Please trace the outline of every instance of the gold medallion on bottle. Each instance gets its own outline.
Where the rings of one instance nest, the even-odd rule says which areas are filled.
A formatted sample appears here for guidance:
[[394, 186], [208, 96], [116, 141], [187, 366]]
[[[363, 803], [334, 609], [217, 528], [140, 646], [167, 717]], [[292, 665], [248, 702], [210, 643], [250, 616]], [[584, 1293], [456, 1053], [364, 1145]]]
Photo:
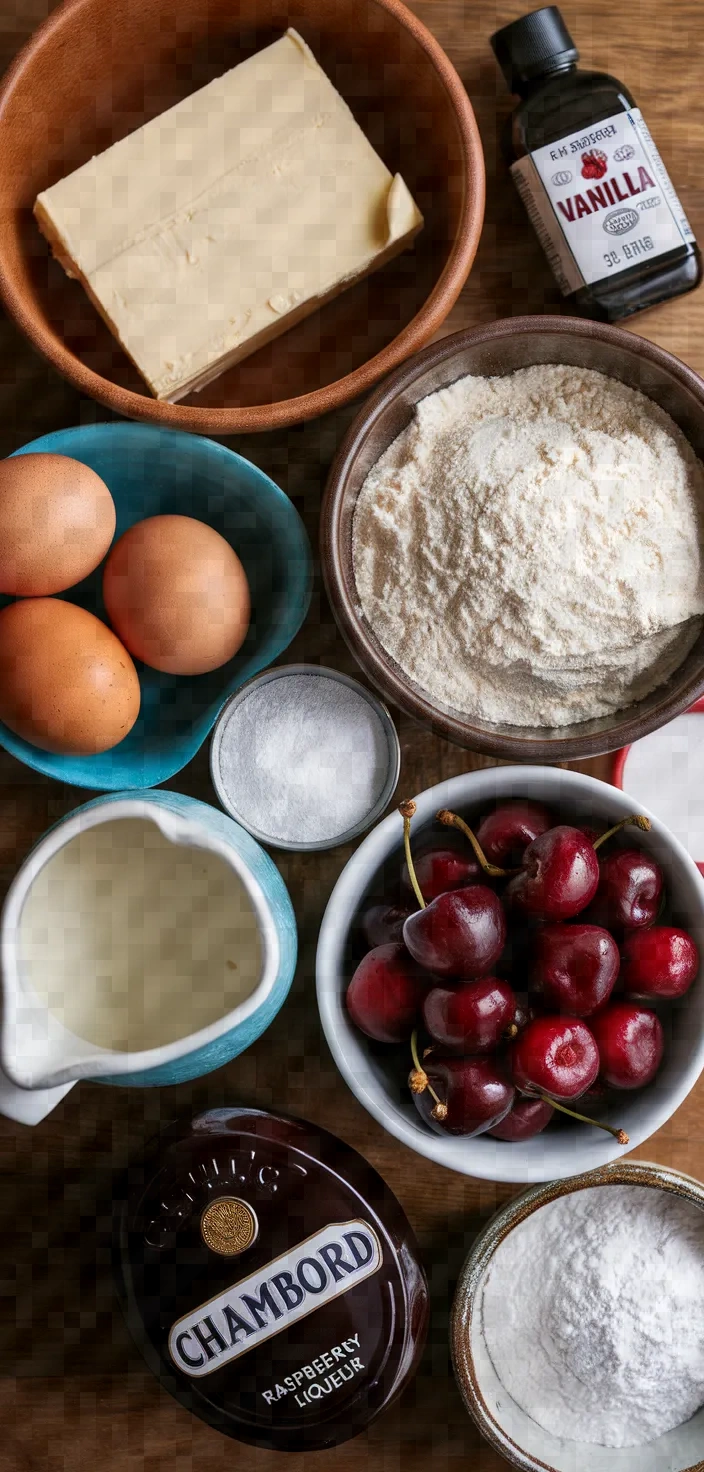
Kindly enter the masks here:
[[207, 1205], [202, 1215], [200, 1223], [201, 1236], [206, 1245], [213, 1251], [224, 1256], [234, 1256], [244, 1251], [254, 1243], [258, 1234], [259, 1226], [255, 1212], [249, 1204], [240, 1198], [221, 1197]]

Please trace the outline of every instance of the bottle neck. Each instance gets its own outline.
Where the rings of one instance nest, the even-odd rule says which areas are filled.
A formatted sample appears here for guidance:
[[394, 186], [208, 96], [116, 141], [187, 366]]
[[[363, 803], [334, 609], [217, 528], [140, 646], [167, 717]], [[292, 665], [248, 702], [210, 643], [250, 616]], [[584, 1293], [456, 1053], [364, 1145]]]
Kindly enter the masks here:
[[565, 76], [578, 70], [576, 61], [569, 62], [556, 65], [545, 69], [538, 76], [515, 83], [515, 90], [523, 101], [535, 92], [541, 89], [546, 83], [561, 75]]

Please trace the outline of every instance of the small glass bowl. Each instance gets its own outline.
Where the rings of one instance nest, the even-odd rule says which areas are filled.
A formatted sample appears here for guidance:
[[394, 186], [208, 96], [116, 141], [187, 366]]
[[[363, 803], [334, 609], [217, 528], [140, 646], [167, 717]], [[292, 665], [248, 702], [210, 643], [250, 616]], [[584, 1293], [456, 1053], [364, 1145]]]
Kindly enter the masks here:
[[[362, 835], [382, 816], [396, 789], [399, 779], [401, 755], [399, 739], [392, 719], [386, 706], [357, 680], [329, 667], [301, 663], [278, 666], [252, 678], [230, 697], [220, 712], [214, 727], [210, 751], [210, 765], [211, 779], [219, 801], [226, 812], [260, 842], [271, 848], [300, 852], [322, 851], [340, 846]], [[225, 784], [221, 772], [220, 757], [223, 734], [234, 710], [247, 699], [255, 689], [273, 680], [294, 675], [314, 676], [336, 681], [348, 687], [364, 699], [378, 717], [386, 737], [388, 758], [386, 776], [377, 799], [364, 818], [352, 827], [331, 838], [309, 842], [295, 842], [284, 839], [251, 824], [238, 809], [235, 797]]]

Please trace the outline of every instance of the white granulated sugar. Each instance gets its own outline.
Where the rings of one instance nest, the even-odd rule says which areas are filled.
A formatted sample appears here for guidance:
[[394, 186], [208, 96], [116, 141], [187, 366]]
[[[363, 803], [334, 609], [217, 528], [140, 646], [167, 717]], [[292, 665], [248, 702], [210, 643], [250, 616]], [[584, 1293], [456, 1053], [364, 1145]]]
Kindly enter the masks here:
[[562, 365], [542, 365], [495, 378], [465, 377], [419, 402], [413, 420], [370, 471], [359, 495], [353, 524], [353, 560], [360, 608], [381, 642], [406, 675], [444, 705], [497, 724], [558, 726], [610, 713], [645, 696], [669, 677], [695, 642], [704, 612], [704, 468], [674, 422], [647, 397], [598, 372]]
[[386, 734], [376, 711], [360, 693], [336, 679], [321, 675], [291, 674], [263, 683], [234, 708], [224, 727], [219, 748], [219, 777], [243, 821], [266, 835], [295, 845], [331, 840], [357, 825], [366, 817], [380, 797], [387, 776], [389, 756]]
[[609, 1447], [641, 1446], [689, 1419], [704, 1403], [704, 1211], [664, 1191], [646, 1187], [613, 1185], [576, 1191], [539, 1209], [511, 1231], [496, 1250], [483, 1287], [481, 1309], [483, 1331], [496, 1374], [513, 1399], [536, 1423], [557, 1437]]

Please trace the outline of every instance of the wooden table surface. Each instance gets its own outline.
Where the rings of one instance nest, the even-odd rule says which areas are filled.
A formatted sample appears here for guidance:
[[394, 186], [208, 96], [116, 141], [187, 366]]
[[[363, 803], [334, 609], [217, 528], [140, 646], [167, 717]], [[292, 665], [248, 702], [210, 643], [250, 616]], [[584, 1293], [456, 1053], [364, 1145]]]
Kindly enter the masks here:
[[[495, 1472], [508, 1465], [481, 1440], [464, 1411], [452, 1379], [447, 1350], [448, 1309], [456, 1276], [473, 1234], [513, 1189], [457, 1176], [408, 1152], [366, 1115], [337, 1074], [319, 1028], [313, 985], [316, 934], [328, 895], [351, 850], [278, 858], [298, 915], [301, 961], [289, 1001], [259, 1044], [218, 1073], [192, 1085], [148, 1091], [79, 1084], [47, 1120], [32, 1130], [0, 1120], [0, 1269], [4, 1302], [0, 1330], [0, 1469], [4, 1472], [212, 1472], [237, 1465], [244, 1472], [309, 1472], [428, 1472], [428, 1468]], [[247, 1102], [303, 1115], [330, 1128], [366, 1155], [397, 1193], [416, 1230], [432, 1282], [433, 1314], [429, 1344], [420, 1372], [399, 1403], [358, 1438], [333, 1452], [283, 1458], [230, 1442], [182, 1410], [155, 1382], [130, 1342], [112, 1294], [108, 1230], [111, 1175], [171, 1116], [227, 1102]], [[704, 150], [704, 108], [698, 55], [704, 42], [704, 7], [696, 0], [634, 0], [618, 7], [609, 0], [565, 0], [564, 12], [586, 64], [612, 71], [628, 83], [646, 116], [700, 241], [704, 240], [704, 194], [696, 182]], [[516, 0], [413, 0], [413, 7], [438, 37], [460, 72], [477, 112], [487, 160], [488, 190], [486, 222], [476, 264], [446, 330], [529, 311], [556, 311], [560, 304], [527, 221], [517, 226], [512, 187], [498, 159], [497, 125], [511, 107], [487, 43], [491, 32], [531, 7]], [[13, 325], [0, 318], [0, 456], [45, 431], [109, 417], [66, 384], [30, 350]], [[320, 495], [334, 448], [353, 413], [351, 409], [288, 432], [241, 440], [235, 445], [283, 485], [302, 512], [315, 542]], [[32, 841], [57, 817], [87, 796], [45, 779], [0, 752], [0, 883], [5, 888]], [[413, 792], [486, 762], [399, 718], [403, 763], [400, 792]], [[704, 372], [704, 296], [704, 290], [636, 319], [634, 328]], [[662, 1131], [634, 1154], [704, 1175], [704, 1081]], [[307, 623], [287, 655], [355, 671], [318, 587]], [[0, 0], [0, 65], [4, 66], [51, 6], [46, 0]], [[169, 786], [212, 802], [206, 749]], [[603, 758], [582, 768], [608, 777], [609, 764]]]

